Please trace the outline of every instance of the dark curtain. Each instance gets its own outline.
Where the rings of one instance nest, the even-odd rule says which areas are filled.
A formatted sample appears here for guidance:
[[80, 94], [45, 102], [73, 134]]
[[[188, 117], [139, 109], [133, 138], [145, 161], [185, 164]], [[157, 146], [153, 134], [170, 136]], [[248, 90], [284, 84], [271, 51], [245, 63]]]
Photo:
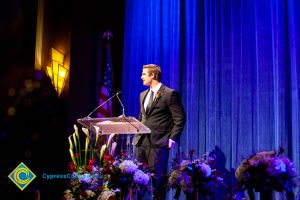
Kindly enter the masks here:
[[[242, 159], [254, 152], [278, 149], [281, 145], [284, 149], [284, 155], [289, 157], [294, 163], [299, 175], [300, 156], [300, 93], [300, 4], [298, 0], [251, 1], [235, 0], [215, 1], [191, 0], [187, 1], [175, 0], [146, 0], [144, 1], [126, 1], [123, 71], [123, 99], [127, 115], [137, 117], [139, 112], [139, 93], [145, 89], [140, 79], [143, 64], [155, 63], [161, 66], [163, 74], [162, 82], [166, 85], [178, 90], [181, 95], [187, 116], [187, 122], [178, 147], [185, 152], [195, 148], [198, 156], [212, 149], [217, 149], [221, 156], [219, 161], [228, 177], [227, 182], [228, 188], [221, 192], [216, 194], [216, 199], [224, 199], [234, 182], [234, 177], [230, 178], [230, 174], [236, 169]], [[174, 149], [171, 156], [173, 156], [178, 149]]]

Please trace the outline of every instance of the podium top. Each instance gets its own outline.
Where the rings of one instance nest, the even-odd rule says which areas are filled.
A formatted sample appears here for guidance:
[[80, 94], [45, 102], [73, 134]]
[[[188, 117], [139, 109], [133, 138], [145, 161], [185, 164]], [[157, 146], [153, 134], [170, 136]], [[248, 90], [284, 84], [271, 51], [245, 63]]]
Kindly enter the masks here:
[[137, 118], [131, 117], [113, 117], [109, 118], [87, 118], [77, 119], [77, 122], [96, 133], [107, 134], [115, 133], [116, 134], [146, 134], [151, 132], [151, 130], [136, 119]]

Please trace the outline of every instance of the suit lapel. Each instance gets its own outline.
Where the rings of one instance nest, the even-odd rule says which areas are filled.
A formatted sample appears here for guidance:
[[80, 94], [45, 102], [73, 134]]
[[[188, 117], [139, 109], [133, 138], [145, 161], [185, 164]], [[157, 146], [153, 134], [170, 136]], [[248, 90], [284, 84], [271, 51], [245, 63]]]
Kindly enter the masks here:
[[[149, 110], [150, 111], [148, 111], [146, 116], [150, 116], [148, 115], [150, 114], [157, 103], [159, 99], [157, 99], [157, 95], [156, 95], [152, 104]], [[160, 98], [162, 98], [163, 95], [164, 93], [165, 88], [163, 84], [158, 91], [157, 94], [159, 93], [163, 94], [162, 95]]]
[[149, 89], [145, 91], [144, 91], [141, 96], [141, 101], [142, 111], [145, 115], [146, 113], [144, 106], [144, 103], [147, 95], [150, 89]]

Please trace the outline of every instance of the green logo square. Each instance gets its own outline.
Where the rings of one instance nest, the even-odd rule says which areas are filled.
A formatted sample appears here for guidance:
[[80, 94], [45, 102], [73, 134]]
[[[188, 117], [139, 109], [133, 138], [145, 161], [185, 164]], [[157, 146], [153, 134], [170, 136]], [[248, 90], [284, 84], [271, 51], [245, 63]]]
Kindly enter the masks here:
[[10, 179], [23, 191], [29, 184], [31, 182], [35, 179], [36, 176], [22, 161], [10, 174], [8, 177]]

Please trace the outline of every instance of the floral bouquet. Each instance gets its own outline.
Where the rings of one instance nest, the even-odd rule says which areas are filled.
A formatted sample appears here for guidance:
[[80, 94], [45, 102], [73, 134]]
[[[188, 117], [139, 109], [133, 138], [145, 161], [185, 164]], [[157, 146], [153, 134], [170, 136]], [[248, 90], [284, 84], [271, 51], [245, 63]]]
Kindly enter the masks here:
[[[213, 190], [216, 184], [219, 184], [223, 182], [223, 179], [220, 174], [217, 170], [215, 164], [215, 159], [213, 151], [207, 154], [205, 154], [200, 158], [193, 159], [193, 155], [196, 150], [191, 150], [187, 156], [182, 152], [177, 155], [175, 159], [173, 159], [172, 170], [169, 176], [168, 181], [168, 188], [176, 189], [176, 192], [174, 198], [178, 199], [181, 191], [190, 196], [193, 193], [197, 193], [205, 195], [209, 195]], [[207, 157], [207, 159], [204, 158]]]
[[235, 175], [238, 181], [238, 185], [237, 186], [238, 190], [248, 190], [250, 198], [254, 199], [253, 189], [258, 192], [270, 191], [273, 190], [280, 191], [285, 191], [288, 197], [294, 196], [293, 190], [298, 184], [297, 178], [297, 174], [293, 164], [287, 157], [279, 157], [283, 152], [283, 148], [279, 148], [279, 151], [261, 151], [249, 156], [248, 158], [243, 160], [235, 172]]
[[97, 199], [97, 197], [102, 191], [106, 186], [105, 185], [105, 180], [103, 179], [103, 175], [100, 173], [99, 168], [96, 164], [94, 159], [90, 159], [88, 165], [84, 166], [79, 166], [76, 171], [76, 167], [73, 162], [69, 163], [70, 172], [72, 173], [70, 177], [70, 182], [68, 186], [71, 189], [65, 190], [64, 195], [65, 199]]
[[75, 133], [69, 137], [70, 149], [69, 149], [72, 161], [69, 165], [70, 173], [70, 181], [67, 190], [64, 191], [63, 199], [68, 200], [75, 200], [79, 199], [96, 200], [131, 199], [133, 193], [139, 190], [146, 190], [150, 176], [140, 164], [134, 160], [130, 159], [124, 151], [121, 155], [115, 156], [116, 143], [114, 141], [111, 145], [113, 134], [111, 134], [106, 144], [102, 145], [101, 149], [97, 150], [98, 140], [98, 135], [97, 133], [95, 142], [91, 142], [90, 135], [88, 129], [82, 128], [82, 129], [86, 136], [84, 151], [81, 149], [78, 129], [76, 125], [74, 125]]
[[124, 153], [119, 156], [115, 158], [108, 155], [104, 156], [104, 162], [106, 162], [105, 166], [101, 169], [101, 173], [109, 180], [107, 183], [107, 187], [112, 190], [118, 192], [117, 195], [120, 199], [131, 199], [132, 195], [139, 191], [143, 191], [147, 190], [148, 183], [150, 179], [150, 174], [144, 172], [141, 167], [142, 165], [133, 160], [129, 159]]

